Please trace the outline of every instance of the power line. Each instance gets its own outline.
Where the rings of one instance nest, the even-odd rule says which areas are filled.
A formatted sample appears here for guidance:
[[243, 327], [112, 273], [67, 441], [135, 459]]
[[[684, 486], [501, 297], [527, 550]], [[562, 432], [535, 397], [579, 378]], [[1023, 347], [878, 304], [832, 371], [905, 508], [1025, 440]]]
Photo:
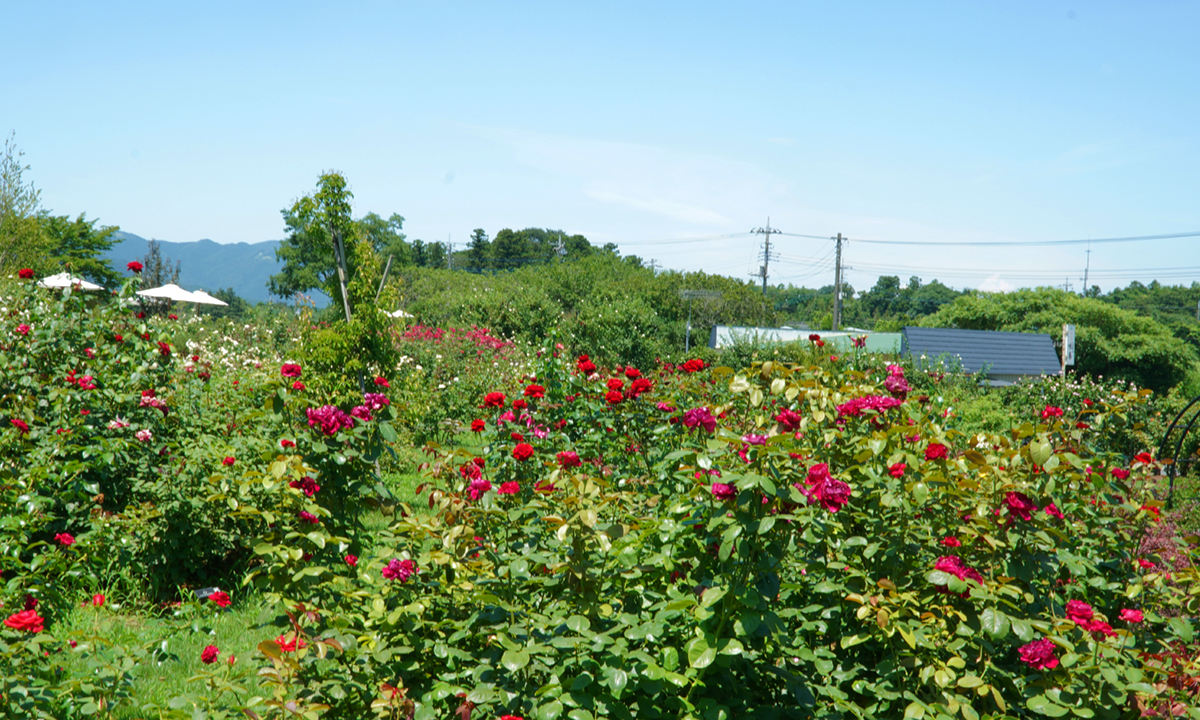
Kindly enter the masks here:
[[[1029, 246], [1060, 246], [1093, 243], [1112, 243], [1200, 237], [1200, 231], [1182, 233], [1111, 238], [1027, 241], [918, 241], [854, 238], [855, 242], [889, 245], [955, 246], [985, 246], [1006, 247]], [[827, 239], [819, 236], [785, 233], [780, 234], [815, 239]]]

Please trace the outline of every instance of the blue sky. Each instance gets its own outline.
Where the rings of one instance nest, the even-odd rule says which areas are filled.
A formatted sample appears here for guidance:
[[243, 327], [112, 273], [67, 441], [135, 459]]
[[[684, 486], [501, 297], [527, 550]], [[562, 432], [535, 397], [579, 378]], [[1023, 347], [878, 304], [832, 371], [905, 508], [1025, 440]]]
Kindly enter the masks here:
[[[1087, 256], [1085, 246], [968, 247], [866, 244], [855, 238], [933, 242], [1038, 241], [1200, 232], [1200, 2], [1006, 2], [684, 3], [37, 3], [3, 2], [5, 41], [0, 132], [14, 131], [46, 207], [58, 213], [85, 213], [139, 235], [174, 241], [258, 242], [283, 236], [279, 210], [312, 189], [322, 170], [340, 169], [350, 180], [358, 212], [401, 213], [409, 238], [464, 242], [473, 228], [558, 227], [669, 267], [746, 277], [758, 268], [759, 237], [740, 234], [766, 223], [798, 235], [846, 235], [847, 280], [864, 290], [881, 274], [938, 278], [952, 286], [997, 289], [1069, 282], [1078, 290]], [[1089, 282], [1107, 289], [1134, 279], [1188, 284], [1200, 278], [1200, 237], [1095, 245]], [[823, 285], [832, 282], [830, 240], [779, 236], [769, 282]]]

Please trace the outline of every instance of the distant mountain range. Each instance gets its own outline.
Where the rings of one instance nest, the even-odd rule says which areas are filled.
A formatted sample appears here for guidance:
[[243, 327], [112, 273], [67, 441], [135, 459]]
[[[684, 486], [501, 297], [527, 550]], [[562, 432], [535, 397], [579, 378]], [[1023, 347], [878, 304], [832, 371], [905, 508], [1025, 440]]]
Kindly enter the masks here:
[[[280, 241], [221, 244], [207, 238], [192, 242], [180, 242], [158, 241], [164, 261], [169, 259], [172, 266], [178, 261], [181, 266], [179, 285], [188, 290], [202, 289], [211, 292], [230, 287], [241, 297], [252, 303], [280, 299], [269, 295], [267, 285], [268, 277], [280, 271], [281, 264], [274, 255]], [[114, 235], [119, 239], [105, 255], [116, 270], [123, 271], [128, 262], [143, 259], [148, 251], [149, 240], [121, 230]], [[328, 302], [323, 294], [314, 291], [313, 298], [320, 307]]]

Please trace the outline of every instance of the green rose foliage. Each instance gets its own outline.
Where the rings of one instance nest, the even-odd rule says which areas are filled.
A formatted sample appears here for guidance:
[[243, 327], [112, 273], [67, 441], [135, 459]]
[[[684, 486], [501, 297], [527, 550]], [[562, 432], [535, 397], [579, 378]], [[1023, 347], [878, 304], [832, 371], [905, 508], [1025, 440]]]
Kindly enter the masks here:
[[[893, 717], [1136, 716], [1142, 704], [1189, 697], [1164, 684], [1164, 649], [1195, 654], [1193, 618], [1200, 598], [1195, 569], [1164, 573], [1159, 558], [1138, 556], [1138, 544], [1159, 503], [1145, 491], [1153, 461], [1126, 466], [1098, 442], [1145, 398], [1119, 393], [1069, 415], [1031, 416], [1003, 435], [964, 435], [923, 402], [892, 400], [883, 389], [886, 370], [862, 358], [799, 365], [764, 362], [740, 373], [728, 368], [619, 368], [604, 374], [549, 347], [521, 397], [482, 397], [475, 418], [483, 453], [431, 451], [430, 481], [371, 546], [325, 522], [324, 489], [310, 499], [284, 488], [328, 453], [324, 473], [357, 463], [345, 447], [369, 448], [387, 427], [365, 425], [298, 458], [278, 460], [260, 483], [272, 488], [278, 509], [256, 509], [270, 529], [254, 549], [263, 561], [253, 577], [275, 609], [275, 623], [306, 647], [260, 646], [280, 684], [277, 699], [339, 718], [513, 714], [528, 717]], [[324, 521], [308, 525], [293, 512], [303, 505]]]

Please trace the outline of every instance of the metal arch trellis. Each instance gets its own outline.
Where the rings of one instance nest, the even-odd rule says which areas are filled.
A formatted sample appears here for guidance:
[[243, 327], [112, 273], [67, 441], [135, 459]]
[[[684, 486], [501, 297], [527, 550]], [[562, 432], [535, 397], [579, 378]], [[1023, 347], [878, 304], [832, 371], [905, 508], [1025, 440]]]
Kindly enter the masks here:
[[[1165, 469], [1169, 481], [1167, 501], [1168, 511], [1174, 508], [1175, 481], [1179, 473], [1180, 460], [1179, 456], [1183, 449], [1184, 443], [1190, 431], [1200, 423], [1200, 396], [1190, 402], [1184, 409], [1180, 411], [1168, 426], [1155, 458], [1159, 460], [1170, 460]], [[1172, 435], [1178, 431], [1178, 437], [1172, 449]], [[1182, 461], [1187, 463], [1194, 462], [1194, 458]], [[1181, 426], [1186, 416], [1188, 421]]]

